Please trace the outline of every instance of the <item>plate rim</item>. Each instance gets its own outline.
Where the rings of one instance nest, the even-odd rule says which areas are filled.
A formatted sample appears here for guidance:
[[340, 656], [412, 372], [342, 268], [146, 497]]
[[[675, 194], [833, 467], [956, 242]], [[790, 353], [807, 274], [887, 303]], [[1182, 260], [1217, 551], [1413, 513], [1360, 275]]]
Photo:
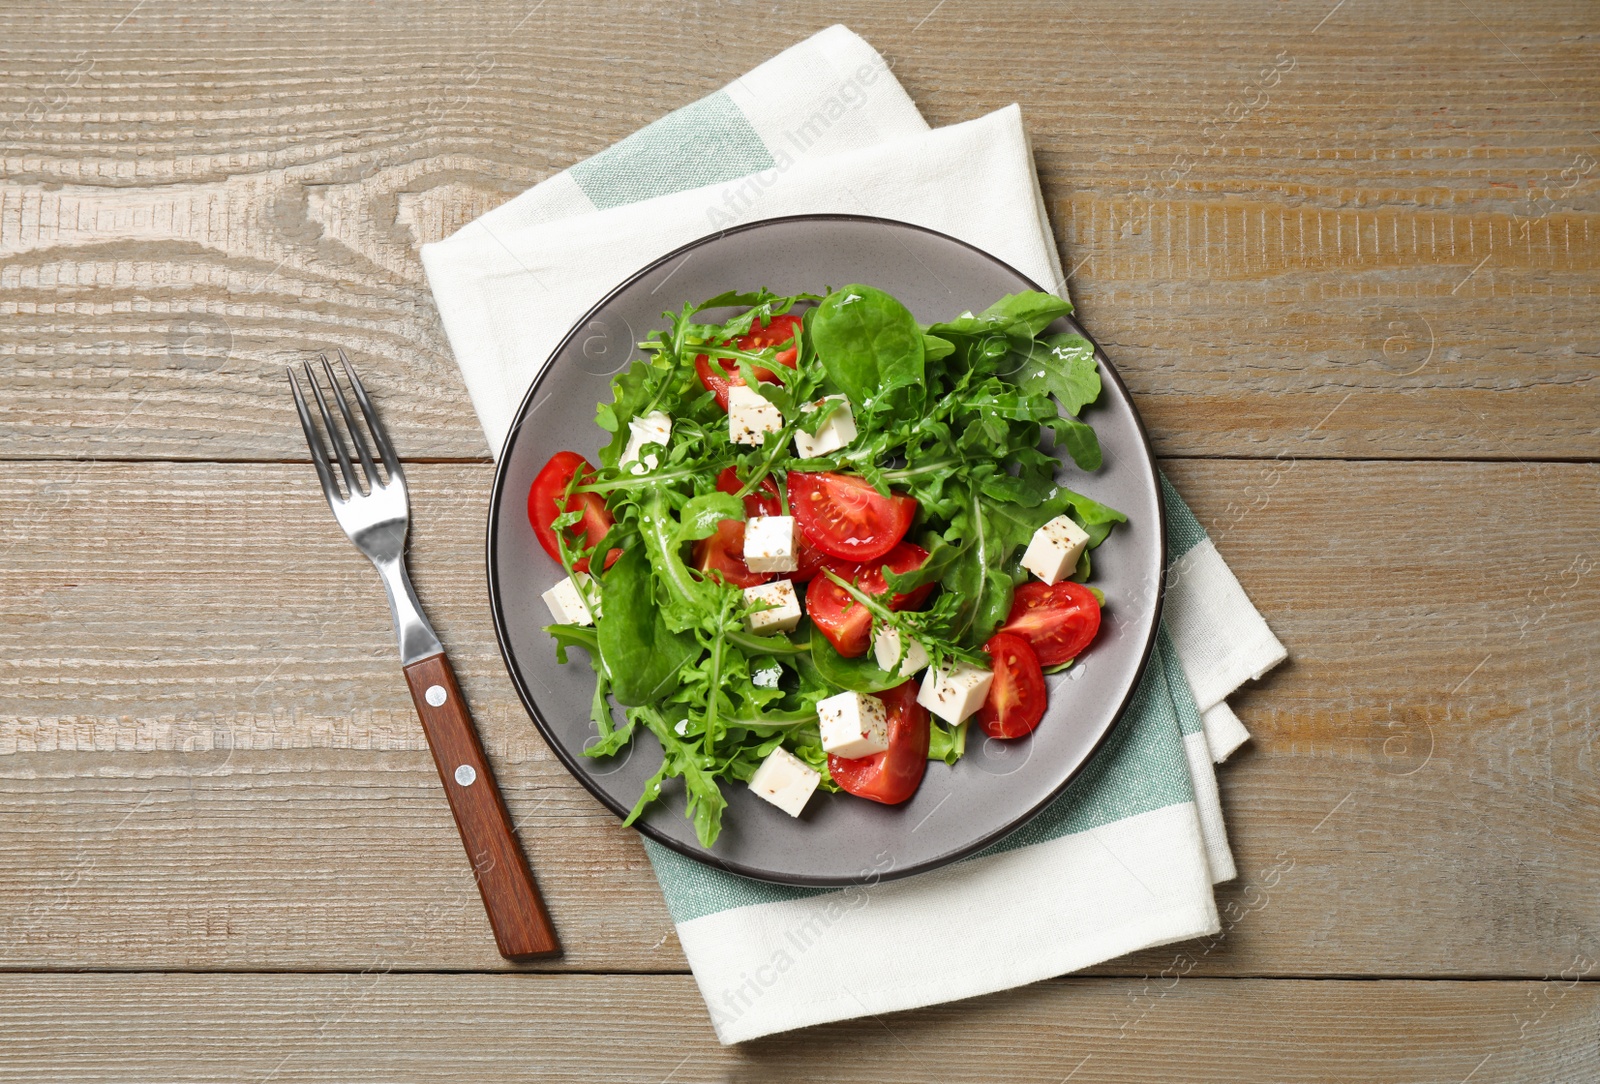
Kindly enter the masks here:
[[[852, 222], [919, 231], [959, 245], [1013, 275], [1037, 292], [1049, 292], [1006, 261], [976, 245], [930, 227], [891, 218], [847, 213], [817, 212], [759, 219], [705, 234], [646, 263], [609, 290], [577, 320], [549, 354], [519, 404], [504, 444], [499, 450], [486, 518], [485, 576], [497, 647], [521, 702], [548, 747], [571, 776], [620, 819], [626, 818], [631, 809], [605, 792], [580, 767], [582, 760], [571, 755], [540, 711], [510, 646], [504, 606], [496, 583], [499, 557], [496, 535], [504, 501], [509, 451], [535, 398], [552, 371], [549, 365], [613, 299], [648, 273], [689, 252], [724, 237], [781, 223]], [[648, 839], [702, 864], [762, 882], [805, 888], [839, 888], [899, 879], [938, 869], [972, 855], [1024, 827], [1066, 790], [1087, 768], [1121, 724], [1147, 670], [1160, 632], [1167, 577], [1167, 535], [1165, 495], [1153, 446], [1141, 414], [1121, 376], [1096, 339], [1076, 320], [1075, 311], [1063, 318], [1093, 346], [1094, 355], [1130, 407], [1145, 459], [1155, 480], [1160, 559], [1152, 619], [1131, 683], [1101, 734], [1055, 787], [1020, 815], [980, 837], [921, 862], [871, 874], [843, 877], [780, 874], [722, 857], [669, 836], [644, 820], [629, 826]]]

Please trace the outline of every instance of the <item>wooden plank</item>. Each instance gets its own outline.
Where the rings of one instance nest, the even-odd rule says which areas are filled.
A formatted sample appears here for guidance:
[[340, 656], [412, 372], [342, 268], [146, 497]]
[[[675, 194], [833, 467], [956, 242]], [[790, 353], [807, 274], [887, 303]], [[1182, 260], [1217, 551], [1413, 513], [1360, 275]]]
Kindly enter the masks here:
[[808, 1029], [728, 1048], [718, 1047], [692, 980], [682, 976], [510, 976], [364, 974], [331, 976], [7, 976], [0, 979], [9, 1009], [0, 1038], [0, 1080], [105, 1081], [457, 1081], [727, 1080], [876, 1082], [889, 1081], [1029, 1081], [1086, 1084], [1156, 1080], [1314, 1082], [1374, 1080], [1406, 1084], [1579, 1081], [1600, 1075], [1600, 1055], [1591, 1038], [1600, 1022], [1600, 993], [1593, 983], [1231, 980], [1189, 978], [1161, 991], [1135, 980], [1086, 979], [1052, 982], [955, 1004]]
[[335, 342], [356, 352], [409, 455], [477, 458], [485, 451], [422, 276], [416, 248], [651, 120], [728, 82], [761, 57], [840, 18], [880, 48], [933, 124], [955, 123], [1017, 100], [1024, 106], [1046, 197], [1085, 317], [1124, 369], [1165, 454], [1561, 458], [1600, 454], [1593, 312], [1600, 240], [1591, 103], [1600, 91], [1593, 4], [1545, 3], [1495, 30], [1451, 0], [1355, 13], [1233, 0], [1201, 10], [1154, 7], [1129, 20], [1118, 3], [948, 5], [922, 12], [856, 0], [814, 15], [747, 7], [706, 9], [509, 0], [405, 9], [347, 4], [285, 17], [276, 4], [207, 0], [178, 9], [95, 0], [68, 13], [20, 6], [0, 14], [6, 61], [0, 74], [0, 348], [9, 359], [0, 456], [303, 457], [285, 402], [279, 365]]
[[[491, 968], [497, 960], [395, 660], [386, 611], [372, 572], [334, 529], [304, 465], [80, 464], [17, 463], [0, 480], [0, 803], [0, 966], [36, 968]], [[1600, 830], [1600, 795], [1587, 763], [1600, 684], [1593, 664], [1600, 628], [1594, 525], [1600, 517], [1600, 467], [1580, 465], [1186, 461], [1164, 464], [1291, 651], [1292, 662], [1237, 701], [1257, 740], [1221, 773], [1242, 879], [1219, 893], [1229, 931], [1220, 942], [1159, 949], [1106, 966], [1113, 973], [1534, 976], [1558, 973], [1579, 950], [1600, 960], [1588, 872]], [[664, 970], [685, 966], [640, 846], [554, 762], [518, 705], [493, 643], [480, 571], [487, 465], [418, 465], [410, 470], [417, 524], [413, 563], [418, 589], [446, 638], [569, 951], [562, 968]]]

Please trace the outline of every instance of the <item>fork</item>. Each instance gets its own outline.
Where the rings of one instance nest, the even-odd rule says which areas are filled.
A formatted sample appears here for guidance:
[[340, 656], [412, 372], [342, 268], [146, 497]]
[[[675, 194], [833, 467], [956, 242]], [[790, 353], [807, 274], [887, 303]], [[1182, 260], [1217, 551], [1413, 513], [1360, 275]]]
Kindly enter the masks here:
[[381, 477], [327, 355], [319, 355], [323, 371], [361, 469], [359, 476], [311, 363], [303, 367], [338, 466], [325, 449], [292, 366], [287, 369], [295, 404], [325, 497], [341, 529], [375, 567], [386, 589], [406, 680], [469, 859], [500, 954], [513, 961], [560, 955], [560, 946], [450, 664], [412, 589], [404, 559], [410, 506], [403, 469], [356, 372], [341, 347], [337, 354], [385, 472]]

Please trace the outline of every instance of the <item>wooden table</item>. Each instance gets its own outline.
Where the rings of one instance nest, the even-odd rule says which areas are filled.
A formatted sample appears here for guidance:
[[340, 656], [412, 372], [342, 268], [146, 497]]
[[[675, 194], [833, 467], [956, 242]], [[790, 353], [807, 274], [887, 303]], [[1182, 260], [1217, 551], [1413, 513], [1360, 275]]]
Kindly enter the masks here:
[[[817, 12], [532, 0], [405, 4], [88, 0], [0, 12], [0, 332], [5, 356], [0, 418], [0, 1080], [496, 1080], [1581, 1081], [1600, 1077], [1596, 864], [1600, 607], [1600, 335], [1600, 8], [1547, 2], [1510, 20], [1483, 1], [1211, 4], [847, 3]], [[1256, 741], [1221, 773], [1241, 878], [1218, 891], [1227, 931], [1218, 943], [1172, 946], [994, 997], [718, 1048], [638, 841], [565, 774], [525, 718], [496, 654], [485, 600], [481, 537], [491, 467], [417, 260], [419, 246], [836, 20], [869, 38], [935, 125], [1021, 102], [1080, 313], [1123, 368], [1169, 471], [1292, 653], [1292, 661], [1236, 702]], [[329, 522], [284, 391], [282, 364], [335, 343], [355, 353], [411, 462], [416, 584], [453, 654], [569, 951], [550, 966], [512, 968], [497, 957], [402, 681], [376, 579]]]

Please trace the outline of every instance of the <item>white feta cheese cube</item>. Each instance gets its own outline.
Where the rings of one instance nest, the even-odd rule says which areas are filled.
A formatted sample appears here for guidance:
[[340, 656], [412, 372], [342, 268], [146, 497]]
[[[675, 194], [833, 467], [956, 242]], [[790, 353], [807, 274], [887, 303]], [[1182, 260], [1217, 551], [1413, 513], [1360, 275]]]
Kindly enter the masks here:
[[756, 795], [794, 817], [798, 817], [820, 781], [820, 774], [780, 746], [770, 752], [753, 774], [748, 785]]
[[647, 444], [667, 445], [672, 432], [672, 418], [667, 414], [659, 410], [631, 419], [629, 423], [630, 433], [629, 441], [619, 461], [619, 466], [633, 465], [631, 469], [633, 474], [642, 474], [655, 469], [659, 461], [655, 453], [647, 455], [640, 461], [640, 450]]
[[1089, 535], [1068, 516], [1062, 515], [1046, 523], [1035, 532], [1023, 556], [1021, 563], [1023, 567], [1047, 584], [1053, 584], [1071, 575], [1075, 569], [1089, 541]]
[[806, 405], [803, 409], [805, 413], [811, 413], [834, 401], [840, 404], [820, 427], [814, 437], [797, 430], [794, 436], [796, 452], [800, 458], [812, 458], [839, 450], [853, 442], [857, 435], [851, 404], [845, 395], [833, 395]]
[[783, 419], [780, 410], [746, 385], [734, 385], [729, 388], [728, 406], [729, 411], [730, 438], [734, 443], [760, 445], [766, 433], [782, 429]]
[[586, 600], [586, 593], [590, 588], [591, 580], [587, 573], [578, 572], [575, 579], [583, 584], [582, 590], [573, 577], [564, 578], [541, 595], [556, 623], [565, 624], [593, 625], [593, 618]]
[[928, 669], [917, 696], [917, 702], [935, 715], [951, 724], [959, 724], [978, 710], [986, 700], [993, 680], [993, 672], [959, 660], [952, 669]]
[[886, 751], [889, 747], [886, 712], [882, 702], [875, 697], [854, 692], [846, 692], [819, 701], [817, 706], [822, 744], [825, 751], [850, 760]]
[[[901, 661], [901, 637], [897, 629], [887, 626], [875, 629], [873, 637], [874, 654], [879, 667], [903, 678], [911, 676], [928, 665], [929, 657], [922, 645], [913, 638], [909, 638]], [[900, 668], [895, 669], [898, 659]]]
[[747, 617], [747, 628], [753, 633], [766, 635], [793, 631], [798, 625], [801, 615], [800, 604], [792, 582], [788, 578], [745, 589], [743, 593], [746, 602], [766, 604], [774, 608], [754, 612]]
[[794, 518], [789, 516], [753, 516], [746, 523], [743, 557], [750, 571], [761, 573], [797, 571], [798, 567], [798, 548], [795, 541]]

